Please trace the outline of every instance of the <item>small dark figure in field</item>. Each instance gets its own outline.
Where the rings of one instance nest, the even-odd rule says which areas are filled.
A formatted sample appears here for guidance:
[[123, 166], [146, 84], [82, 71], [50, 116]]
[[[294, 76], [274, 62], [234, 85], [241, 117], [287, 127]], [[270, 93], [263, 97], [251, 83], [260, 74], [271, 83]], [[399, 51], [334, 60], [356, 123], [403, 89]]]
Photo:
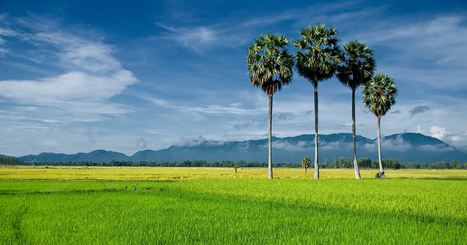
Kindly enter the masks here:
[[126, 190], [128, 186], [125, 185], [124, 187]]
[[384, 172], [378, 172], [375, 176], [375, 178], [385, 178], [385, 176]]
[[132, 186], [134, 191], [137, 191], [136, 186], [139, 184], [137, 183], [133, 186]]

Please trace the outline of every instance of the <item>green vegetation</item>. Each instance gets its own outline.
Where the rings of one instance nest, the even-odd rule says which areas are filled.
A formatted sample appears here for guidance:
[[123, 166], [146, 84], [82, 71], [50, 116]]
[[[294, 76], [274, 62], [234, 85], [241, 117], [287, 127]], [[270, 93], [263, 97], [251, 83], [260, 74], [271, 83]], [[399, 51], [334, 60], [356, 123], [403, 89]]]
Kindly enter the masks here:
[[0, 166], [6, 166], [11, 165], [9, 166], [14, 166], [18, 165], [19, 161], [18, 158], [14, 157], [12, 157], [0, 156]]
[[[31, 166], [85, 166], [89, 167], [93, 166], [106, 167], [232, 167], [237, 164], [240, 167], [249, 167], [253, 168], [268, 167], [268, 163], [264, 162], [260, 162], [230, 161], [226, 160], [209, 162], [200, 160], [193, 161], [187, 160], [182, 162], [156, 161], [119, 161], [113, 160], [109, 162], [80, 161], [78, 162], [37, 162], [31, 163], [19, 162], [18, 165]], [[383, 159], [382, 162], [384, 168], [395, 169], [467, 169], [467, 164], [462, 164], [454, 160], [450, 162], [443, 161], [435, 163], [405, 162], [401, 163], [395, 159]], [[352, 168], [353, 163], [351, 158], [345, 159], [345, 156], [334, 159], [334, 163], [330, 164], [326, 158], [323, 164], [320, 164], [320, 168], [338, 168], [342, 169], [347, 168]], [[358, 161], [358, 165], [367, 169], [377, 169], [380, 163], [376, 160], [371, 160], [367, 158], [360, 158]], [[302, 164], [288, 163], [278, 163], [273, 165], [278, 168], [301, 168]]]
[[353, 144], [353, 160], [356, 179], [361, 179], [357, 161], [356, 144], [356, 129], [355, 106], [355, 95], [356, 89], [361, 86], [370, 81], [370, 80], [373, 75], [376, 64], [375, 60], [373, 58], [373, 51], [368, 46], [357, 41], [353, 41], [345, 45], [344, 44], [341, 60], [343, 64], [338, 66], [337, 72], [336, 76], [340, 82], [352, 90], [352, 122]]
[[292, 81], [294, 61], [293, 57], [288, 53], [288, 45], [290, 40], [283, 35], [276, 35], [268, 33], [265, 35], [260, 35], [248, 49], [248, 55], [247, 59], [248, 71], [250, 75], [250, 83], [256, 87], [260, 87], [267, 95], [269, 99], [268, 121], [269, 143], [268, 174], [269, 179], [273, 179], [272, 164], [272, 120], [273, 98], [274, 93], [281, 90], [282, 86], [288, 84]]
[[[312, 37], [311, 32], [327, 31], [319, 24], [316, 29], [311, 27], [302, 31], [303, 40], [297, 41], [297, 48], [310, 50], [310, 55], [299, 62], [299, 73], [311, 81], [315, 88], [315, 140], [318, 140], [318, 115], [317, 82], [332, 77], [339, 61], [337, 78], [352, 90], [353, 159], [337, 158], [332, 166], [326, 159], [319, 173], [318, 151], [315, 147], [315, 176], [309, 176], [306, 171], [312, 161], [306, 156], [300, 164], [283, 164], [276, 172], [276, 180], [266, 180], [265, 176], [272, 179], [272, 114], [273, 94], [291, 81], [294, 61], [287, 48], [289, 40], [281, 35], [261, 35], [248, 50], [247, 62], [252, 85], [263, 88], [269, 98], [269, 157], [267, 172], [261, 168], [265, 163], [187, 161], [176, 163], [113, 161], [109, 163], [80, 162], [76, 163], [34, 163], [45, 167], [20, 166], [0, 168], [0, 244], [306, 244], [465, 244], [467, 231], [467, 172], [463, 170], [446, 170], [466, 167], [456, 162], [440, 162], [435, 165], [398, 164], [397, 160], [387, 159], [375, 161], [368, 159], [357, 159], [355, 137], [355, 90], [371, 79], [375, 65], [372, 52], [367, 46], [355, 41], [344, 46], [344, 52], [340, 58], [326, 56], [337, 55], [337, 40], [330, 37], [338, 33], [333, 29], [323, 36]], [[387, 170], [387, 180], [374, 179], [374, 170], [358, 169], [363, 168], [398, 169], [410, 166], [414, 168], [435, 168], [443, 170]], [[333, 51], [321, 52], [320, 38], [328, 40]], [[16, 165], [19, 159], [1, 157], [0, 165]], [[107, 167], [112, 166], [124, 166], [129, 163], [133, 166], [173, 166], [155, 168]], [[313, 54], [329, 58], [323, 65], [323, 59], [310, 59]], [[363, 181], [351, 180], [353, 174], [358, 180], [363, 176]], [[305, 173], [297, 169], [301, 166], [305, 167]], [[70, 167], [59, 167], [63, 165], [75, 165]]]
[[364, 106], [368, 108], [378, 119], [378, 154], [379, 158], [380, 172], [379, 176], [382, 178], [385, 178], [382, 161], [381, 152], [381, 132], [380, 127], [381, 117], [384, 116], [391, 107], [391, 106], [395, 104], [395, 98], [397, 94], [397, 90], [394, 83], [393, 79], [386, 75], [382, 74], [378, 74], [371, 78], [370, 82], [366, 83], [363, 87], [364, 91], [363, 92]]
[[329, 79], [333, 76], [340, 61], [339, 54], [338, 40], [335, 36], [339, 34], [335, 28], [325, 28], [325, 25], [316, 24], [316, 27], [308, 26], [300, 31], [301, 38], [294, 43], [294, 47], [299, 49], [296, 54], [297, 68], [298, 73], [307, 79], [312, 83], [314, 88], [315, 140], [315, 150], [314, 173], [315, 179], [319, 179], [319, 160], [318, 148], [319, 144], [318, 135], [318, 82]]
[[[247, 244], [327, 244], [331, 243], [372, 244], [382, 243], [403, 244], [461, 244], [465, 242], [467, 214], [467, 186], [465, 180], [387, 179], [366, 179], [359, 181], [348, 179], [323, 179], [319, 181], [311, 179], [277, 179], [273, 181], [264, 179], [237, 179], [203, 178], [179, 181], [1, 181], [0, 186], [1, 244], [189, 244], [197, 243], [208, 244], [229, 244], [236, 243]], [[138, 183], [136, 191], [123, 188]], [[352, 178], [352, 170], [334, 170], [349, 172], [348, 178]], [[101, 173], [109, 170], [100, 168]], [[148, 169], [144, 168], [139, 172], [143, 173]]]
[[[305, 173], [307, 172], [307, 168], [309, 168], [311, 163], [311, 159], [307, 156], [306, 156], [302, 159], [301, 163], [303, 168], [305, 168]], [[316, 180], [316, 177], [315, 178]]]

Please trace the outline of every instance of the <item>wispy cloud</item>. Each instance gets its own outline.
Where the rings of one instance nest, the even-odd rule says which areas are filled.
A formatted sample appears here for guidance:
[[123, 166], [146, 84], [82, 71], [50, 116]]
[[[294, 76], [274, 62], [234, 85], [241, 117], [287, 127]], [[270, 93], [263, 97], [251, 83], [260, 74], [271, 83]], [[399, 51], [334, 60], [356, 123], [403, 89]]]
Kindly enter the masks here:
[[190, 27], [186, 27], [178, 28], [168, 26], [162, 23], [157, 22], [156, 25], [168, 31], [166, 38], [174, 40], [180, 43], [187, 48], [192, 50], [198, 53], [202, 53], [205, 49], [214, 44], [219, 38], [219, 33], [213, 28], [205, 26]]
[[85, 100], [94, 101], [111, 97], [122, 92], [127, 86], [137, 81], [130, 71], [120, 70], [108, 77], [94, 76], [86, 73], [73, 71], [56, 77], [44, 78], [36, 80], [12, 80], [0, 82], [0, 93], [3, 97], [13, 99], [20, 103], [45, 104], [50, 104], [76, 100]]
[[[37, 17], [33, 20], [20, 19], [9, 26], [0, 30], [0, 36], [7, 36], [14, 41], [28, 44], [27, 49], [15, 47], [11, 47], [8, 51], [9, 55], [20, 57], [26, 57], [21, 53], [41, 53], [31, 61], [55, 67], [57, 71], [65, 72], [59, 75], [26, 80], [8, 80], [0, 81], [0, 96], [15, 103], [37, 107], [41, 109], [48, 108], [49, 115], [55, 111], [59, 116], [65, 114], [59, 110], [65, 111], [77, 120], [89, 121], [91, 117], [95, 118], [90, 120], [101, 120], [100, 115], [112, 115], [129, 112], [125, 107], [109, 102], [109, 98], [119, 94], [129, 86], [137, 81], [132, 72], [122, 69], [120, 62], [112, 55], [113, 47], [98, 40], [87, 40], [81, 36], [77, 36], [53, 24], [55, 28], [47, 28], [48, 20]], [[28, 32], [22, 30], [28, 28]], [[47, 50], [42, 47], [47, 46]]]
[[245, 129], [249, 127], [251, 124], [249, 122], [243, 121], [241, 121], [237, 123], [233, 126], [234, 129], [239, 130]]
[[175, 144], [175, 146], [184, 147], [193, 147], [198, 146], [202, 144], [204, 144], [208, 146], [220, 146], [225, 144], [225, 141], [222, 141], [208, 140], [202, 136], [200, 134], [198, 137], [192, 138], [181, 138], [179, 142]]
[[467, 28], [465, 25], [466, 17], [458, 14], [451, 14], [447, 15], [440, 15], [429, 18], [412, 19], [408, 17], [404, 19], [399, 19], [395, 18], [391, 21], [374, 22], [371, 32], [366, 31], [356, 34], [355, 38], [366, 43], [371, 47], [379, 47], [389, 51], [379, 59], [378, 70], [386, 73], [395, 74], [396, 82], [401, 80], [405, 83], [400, 83], [397, 85], [412, 91], [417, 86], [417, 90], [413, 93], [423, 93], [428, 89], [440, 89], [442, 91], [458, 91], [459, 87], [463, 86], [464, 71], [467, 69], [467, 49], [464, 47], [467, 42]]
[[[466, 20], [465, 16], [461, 16], [455, 14], [451, 15], [439, 16], [427, 21], [419, 21], [411, 24], [390, 26], [390, 23], [385, 23], [384, 26], [380, 26], [379, 31], [366, 33], [366, 41], [377, 44], [393, 45], [403, 52], [397, 52], [403, 55], [409, 47], [412, 52], [416, 52], [421, 56], [413, 57], [406, 57], [419, 60], [424, 57], [429, 61], [439, 64], [460, 65], [459, 60], [466, 60], [467, 52], [464, 45], [467, 41], [467, 28], [462, 23]], [[407, 45], [400, 45], [402, 41]]]
[[242, 103], [234, 103], [227, 105], [193, 105], [191, 101], [187, 102], [187, 104], [180, 102], [169, 101], [164, 99], [157, 98], [151, 97], [141, 97], [144, 99], [150, 101], [159, 106], [166, 108], [183, 112], [192, 112], [204, 114], [209, 115], [223, 114], [240, 115], [257, 115], [261, 113], [255, 108], [250, 109], [246, 108], [242, 108]]

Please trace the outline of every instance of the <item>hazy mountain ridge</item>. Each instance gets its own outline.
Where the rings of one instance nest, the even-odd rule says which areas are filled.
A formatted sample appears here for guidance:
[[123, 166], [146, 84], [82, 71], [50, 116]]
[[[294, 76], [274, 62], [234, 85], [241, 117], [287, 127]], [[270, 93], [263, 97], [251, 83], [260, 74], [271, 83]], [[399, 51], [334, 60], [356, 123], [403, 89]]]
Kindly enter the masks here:
[[[166, 161], [203, 160], [208, 162], [226, 160], [237, 161], [242, 160], [247, 162], [254, 161], [263, 162], [267, 161], [268, 151], [268, 139], [240, 141], [225, 141], [197, 140], [187, 141], [182, 144], [173, 145], [166, 149], [158, 150], [145, 150], [137, 152], [132, 156], [110, 151], [98, 150], [88, 153], [66, 154], [44, 153], [19, 157], [20, 161], [31, 162], [60, 161], [64, 162], [91, 161], [98, 162], [116, 160], [145, 161]], [[384, 137], [382, 143], [382, 157], [396, 159], [401, 162], [415, 161], [420, 162], [427, 162], [450, 161], [454, 159], [462, 163], [467, 162], [467, 154], [462, 152], [440, 140], [435, 138], [416, 133], [403, 133]], [[273, 163], [286, 162], [299, 163], [304, 156], [314, 157], [314, 134], [305, 134], [300, 136], [280, 138], [273, 137]], [[332, 163], [335, 159], [343, 156], [352, 158], [352, 134], [346, 133], [339, 133], [319, 136], [319, 158], [322, 163], [326, 158]], [[377, 159], [377, 140], [357, 135], [357, 158], [369, 158], [373, 160]]]

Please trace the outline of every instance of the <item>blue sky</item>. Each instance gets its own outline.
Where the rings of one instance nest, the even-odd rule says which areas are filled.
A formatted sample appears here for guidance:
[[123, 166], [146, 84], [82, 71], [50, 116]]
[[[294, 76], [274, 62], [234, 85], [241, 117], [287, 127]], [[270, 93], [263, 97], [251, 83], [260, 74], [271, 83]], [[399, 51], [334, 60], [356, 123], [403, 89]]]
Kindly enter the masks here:
[[[460, 149], [467, 150], [467, 25], [467, 4], [464, 0], [454, 1], [175, 1], [123, 0], [101, 1], [52, 1], [0, 0], [0, 154], [19, 156], [44, 152], [68, 153], [87, 152], [97, 149], [116, 151], [131, 155], [140, 150], [166, 148], [172, 145], [193, 145], [205, 140], [227, 141], [267, 138], [268, 98], [261, 90], [249, 84], [246, 62], [246, 49], [259, 35], [268, 32], [285, 35], [294, 41], [303, 27], [321, 23], [338, 28], [341, 47], [353, 39], [365, 43], [374, 51], [378, 73], [384, 73], [393, 78], [399, 91], [396, 104], [382, 119], [382, 135], [409, 132], [418, 132], [438, 138]], [[283, 137], [314, 133], [313, 86], [295, 72], [293, 82], [274, 95], [273, 135]], [[319, 134], [351, 132], [351, 90], [334, 78], [319, 84]], [[377, 138], [376, 117], [363, 107], [360, 88], [357, 93], [357, 134], [372, 138]]]

